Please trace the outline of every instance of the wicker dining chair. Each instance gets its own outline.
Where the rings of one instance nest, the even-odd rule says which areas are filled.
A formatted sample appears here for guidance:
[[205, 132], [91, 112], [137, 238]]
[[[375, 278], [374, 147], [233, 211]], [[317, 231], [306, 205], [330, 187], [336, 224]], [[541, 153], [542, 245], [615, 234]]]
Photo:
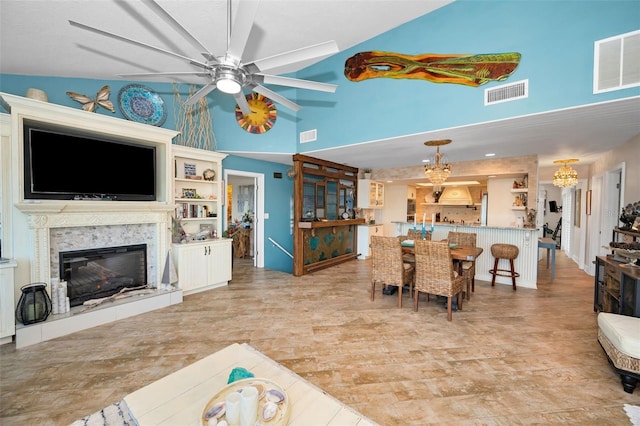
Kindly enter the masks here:
[[[409, 229], [407, 235], [408, 239], [417, 240], [422, 240], [422, 231], [418, 230]], [[425, 239], [427, 240], [431, 240], [431, 233], [426, 231], [425, 235]]]
[[462, 311], [462, 295], [465, 279], [454, 271], [449, 245], [448, 241], [433, 241], [419, 240], [415, 242], [415, 250], [416, 268], [414, 290], [414, 311], [418, 311], [419, 292], [447, 297], [447, 320], [452, 321], [452, 301], [454, 296], [457, 296], [458, 309]]
[[398, 308], [402, 307], [403, 284], [409, 284], [410, 294], [413, 294], [414, 268], [412, 264], [403, 261], [402, 252], [400, 240], [396, 237], [371, 236], [372, 269], [371, 290], [371, 302], [375, 297], [375, 286], [377, 282], [387, 285], [394, 285], [398, 286]]
[[[475, 233], [456, 232], [450, 231], [447, 237], [448, 242], [464, 246], [477, 247], [477, 234]], [[475, 291], [475, 261], [458, 261], [462, 263], [462, 270], [466, 283], [466, 295], [468, 301], [470, 298], [470, 293]]]

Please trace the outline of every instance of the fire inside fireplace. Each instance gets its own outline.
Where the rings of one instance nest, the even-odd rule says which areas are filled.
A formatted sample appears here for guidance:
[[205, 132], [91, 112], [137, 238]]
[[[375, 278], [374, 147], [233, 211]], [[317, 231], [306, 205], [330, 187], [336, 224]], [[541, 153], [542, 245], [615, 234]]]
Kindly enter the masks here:
[[146, 285], [147, 281], [147, 267], [146, 244], [61, 252], [59, 253], [60, 279], [67, 281], [67, 294], [70, 300], [70, 306], [77, 306], [88, 300], [112, 296], [125, 287], [134, 287]]

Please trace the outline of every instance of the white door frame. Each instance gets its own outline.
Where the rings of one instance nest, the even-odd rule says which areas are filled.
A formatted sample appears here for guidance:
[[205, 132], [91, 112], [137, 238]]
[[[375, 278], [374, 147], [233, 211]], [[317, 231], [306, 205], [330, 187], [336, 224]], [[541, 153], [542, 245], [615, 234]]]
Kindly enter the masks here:
[[[625, 163], [623, 162], [613, 167], [604, 174], [602, 201], [601, 220], [601, 230], [612, 230], [619, 225], [619, 216], [624, 203], [622, 196], [624, 193], [625, 171]], [[607, 232], [602, 232], [600, 241], [603, 246], [608, 246], [611, 241], [612, 235]]]
[[[227, 184], [229, 181], [229, 176], [238, 176], [254, 178], [255, 184], [255, 193], [256, 195], [254, 199], [255, 207], [254, 230], [254, 266], [260, 268], [264, 268], [264, 228], [263, 224], [264, 218], [264, 174], [237, 170], [224, 169], [224, 179]], [[225, 204], [222, 212], [226, 221], [228, 214], [228, 206]], [[226, 188], [224, 188], [225, 195], [226, 200]]]
[[[596, 256], [608, 254], [601, 243], [602, 237], [602, 225], [601, 221], [603, 204], [602, 203], [602, 194], [603, 176], [601, 175], [592, 177], [591, 182], [591, 189], [592, 193], [591, 198], [591, 215], [587, 216], [588, 228], [588, 244], [589, 250], [587, 259], [595, 259]], [[595, 276], [595, 265], [591, 262], [587, 262], [588, 267], [584, 270], [590, 275]]]

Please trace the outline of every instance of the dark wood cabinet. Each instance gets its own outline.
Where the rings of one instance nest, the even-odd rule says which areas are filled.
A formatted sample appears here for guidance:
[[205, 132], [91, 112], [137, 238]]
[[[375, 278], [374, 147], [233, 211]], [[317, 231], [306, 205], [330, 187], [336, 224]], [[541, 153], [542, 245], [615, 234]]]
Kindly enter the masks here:
[[640, 317], [640, 267], [635, 266], [615, 260], [613, 256], [596, 256], [596, 270], [594, 288], [594, 311], [599, 312], [608, 312], [637, 317]]

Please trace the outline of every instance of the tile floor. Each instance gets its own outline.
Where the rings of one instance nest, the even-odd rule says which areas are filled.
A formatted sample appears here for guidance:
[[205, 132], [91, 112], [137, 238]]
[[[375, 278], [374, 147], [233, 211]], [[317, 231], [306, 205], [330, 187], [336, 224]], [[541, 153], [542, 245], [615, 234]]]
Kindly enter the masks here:
[[383, 296], [379, 290], [373, 303], [369, 299], [370, 261], [353, 261], [300, 278], [278, 272], [251, 268], [249, 261], [235, 261], [233, 282], [227, 287], [185, 297], [183, 303], [18, 350], [13, 343], [0, 346], [0, 425], [68, 424], [122, 398], [129, 393], [214, 352], [234, 342], [246, 342], [382, 425], [456, 424], [461, 425], [565, 424], [630, 425], [622, 406], [626, 403], [640, 406], [640, 388], [632, 395], [625, 393], [596, 340], [597, 328], [593, 305], [593, 278], [581, 271], [562, 252], [558, 253], [556, 279], [551, 283], [549, 271], [542, 265], [537, 290], [499, 285], [478, 281], [472, 298], [447, 322], [445, 308], [433, 299], [428, 303], [421, 301], [416, 313], [409, 302], [397, 309], [397, 296]]

